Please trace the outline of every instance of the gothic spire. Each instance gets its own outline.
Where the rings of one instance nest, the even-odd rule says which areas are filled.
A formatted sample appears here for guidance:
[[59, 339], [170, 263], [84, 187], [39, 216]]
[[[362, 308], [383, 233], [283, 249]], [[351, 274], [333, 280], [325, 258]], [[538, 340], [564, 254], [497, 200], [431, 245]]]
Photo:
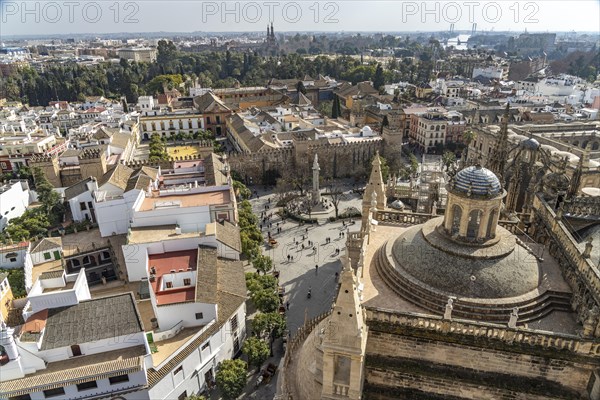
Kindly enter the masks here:
[[364, 320], [365, 316], [361, 307], [357, 279], [350, 265], [350, 261], [347, 257], [343, 257], [342, 262], [344, 266], [340, 276], [340, 287], [331, 314], [326, 320], [322, 344], [323, 356], [323, 373], [322, 398], [327, 399], [338, 398], [334, 384], [334, 377], [340, 378], [348, 384], [348, 391], [345, 396], [350, 399], [360, 399], [362, 390], [364, 375], [364, 361], [368, 331]]
[[502, 120], [500, 133], [496, 142], [489, 160], [488, 169], [495, 173], [502, 182], [503, 179], [504, 172], [509, 153], [508, 132], [508, 127], [510, 104], [507, 103]]
[[367, 184], [363, 198], [363, 206], [370, 208], [370, 204], [372, 197], [372, 193], [375, 192], [377, 196], [377, 209], [383, 210], [386, 205], [385, 185], [383, 180], [381, 168], [382, 166], [378, 150], [372, 162], [372, 167], [369, 180]]
[[377, 208], [379, 210], [384, 210], [387, 204], [386, 191], [386, 187], [383, 180], [381, 169], [381, 162], [378, 150], [373, 160], [370, 177], [364, 192], [362, 202], [362, 222], [361, 231], [366, 232], [369, 224], [372, 207], [371, 203], [374, 193], [376, 194]]
[[579, 159], [578, 164], [572, 176], [569, 189], [567, 194], [567, 198], [570, 199], [577, 196], [581, 182], [584, 167], [588, 166], [589, 162], [591, 147], [591, 141], [589, 141]]

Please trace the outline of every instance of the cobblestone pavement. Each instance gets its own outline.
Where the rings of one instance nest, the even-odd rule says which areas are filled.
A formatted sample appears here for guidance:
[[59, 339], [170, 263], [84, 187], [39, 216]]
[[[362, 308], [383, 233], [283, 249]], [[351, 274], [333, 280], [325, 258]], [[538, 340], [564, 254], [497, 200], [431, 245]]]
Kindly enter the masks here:
[[[254, 196], [250, 201], [257, 216], [264, 212], [272, 215], [269, 223], [273, 224], [270, 229], [263, 227], [262, 231], [266, 241], [269, 230], [279, 245], [273, 249], [264, 247], [263, 252], [273, 258], [275, 270], [280, 271], [279, 285], [285, 288], [284, 302], [289, 302], [289, 310], [286, 315], [288, 328], [292, 336], [306, 319], [310, 319], [328, 310], [334, 300], [336, 285], [336, 273], [341, 271], [340, 256], [344, 254], [346, 239], [341, 237], [340, 233], [346, 233], [348, 228], [352, 231], [360, 230], [360, 219], [355, 219], [355, 224], [344, 227], [342, 221], [331, 223], [321, 219], [318, 225], [309, 225], [299, 226], [298, 222], [288, 219], [284, 221], [278, 216], [275, 197], [270, 191], [251, 188], [253, 192], [257, 189], [259, 197]], [[276, 392], [277, 374], [268, 383], [255, 387], [258, 376], [253, 369], [248, 375], [248, 382], [245, 392], [240, 399], [272, 400]], [[347, 192], [339, 206], [340, 212], [349, 207], [361, 208], [361, 199], [357, 194], [351, 193], [352, 185], [346, 188]], [[274, 363], [278, 365], [284, 354], [282, 342], [280, 338], [273, 345], [274, 355], [263, 364]], [[220, 399], [219, 392], [211, 394], [211, 399]], [[246, 272], [255, 270], [248, 264]], [[311, 299], [307, 298], [309, 287], [311, 291]], [[276, 233], [278, 223], [282, 233]], [[308, 240], [315, 243], [309, 247]], [[265, 205], [270, 205], [269, 209], [265, 211]], [[326, 243], [326, 238], [330, 238], [330, 243]], [[306, 247], [303, 251], [301, 243]], [[247, 311], [252, 312], [250, 306]], [[249, 320], [254, 315], [249, 315]], [[339, 248], [339, 254], [335, 253]]]

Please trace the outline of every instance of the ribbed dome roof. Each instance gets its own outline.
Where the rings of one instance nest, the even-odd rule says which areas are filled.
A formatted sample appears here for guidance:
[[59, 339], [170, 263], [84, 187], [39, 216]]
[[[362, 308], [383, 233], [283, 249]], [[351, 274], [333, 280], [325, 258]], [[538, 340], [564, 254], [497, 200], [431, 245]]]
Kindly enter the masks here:
[[491, 171], [478, 165], [465, 168], [458, 172], [456, 175], [452, 189], [458, 192], [479, 196], [497, 196], [502, 190], [501, 185], [495, 174]]
[[526, 139], [521, 141], [520, 143], [520, 147], [524, 149], [531, 150], [536, 150], [539, 148], [540, 144], [536, 139], [532, 138], [528, 138]]

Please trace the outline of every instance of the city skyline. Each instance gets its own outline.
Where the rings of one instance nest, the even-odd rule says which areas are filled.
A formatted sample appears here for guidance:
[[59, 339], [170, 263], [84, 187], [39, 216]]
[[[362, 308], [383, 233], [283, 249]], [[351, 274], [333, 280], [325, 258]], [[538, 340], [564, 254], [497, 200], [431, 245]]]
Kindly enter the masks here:
[[8, 38], [21, 36], [40, 37], [63, 35], [98, 35], [117, 34], [170, 33], [175, 34], [236, 32], [247, 33], [264, 31], [267, 25], [273, 22], [277, 32], [430, 32], [455, 30], [470, 32], [475, 25], [477, 32], [546, 32], [551, 31], [572, 32], [575, 20], [578, 32], [600, 32], [600, 21], [593, 18], [581, 18], [582, 15], [599, 15], [600, 3], [594, 0], [582, 0], [566, 3], [548, 0], [535, 2], [502, 2], [486, 1], [464, 2], [431, 1], [425, 2], [403, 1], [370, 1], [367, 10], [364, 3], [349, 0], [332, 2], [278, 1], [251, 2], [178, 1], [169, 9], [177, 11], [173, 18], [165, 18], [163, 3], [147, 0], [131, 2], [68, 2], [34, 1], [25, 2], [5, 1], [0, 2], [0, 16], [3, 26], [2, 38]]

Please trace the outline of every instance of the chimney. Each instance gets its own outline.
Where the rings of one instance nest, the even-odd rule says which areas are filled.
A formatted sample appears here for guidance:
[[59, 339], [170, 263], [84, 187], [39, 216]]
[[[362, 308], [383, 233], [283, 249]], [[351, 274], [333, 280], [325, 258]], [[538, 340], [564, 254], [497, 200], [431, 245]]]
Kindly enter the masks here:
[[175, 230], [175, 234], [177, 235], [181, 235], [182, 231], [181, 233], [181, 229], [179, 225], [176, 225]]

